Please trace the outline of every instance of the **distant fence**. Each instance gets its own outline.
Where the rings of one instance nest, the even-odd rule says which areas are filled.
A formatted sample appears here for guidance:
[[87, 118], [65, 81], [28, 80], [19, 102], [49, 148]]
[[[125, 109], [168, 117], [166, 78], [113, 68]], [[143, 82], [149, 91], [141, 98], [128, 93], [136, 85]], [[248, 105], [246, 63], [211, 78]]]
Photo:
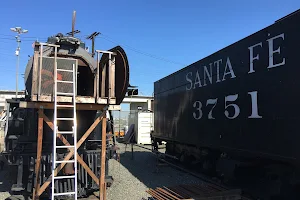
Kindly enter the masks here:
[[114, 123], [114, 132], [117, 137], [123, 137], [126, 133], [130, 125], [129, 122], [129, 118], [130, 114], [137, 112], [136, 110], [131, 110], [133, 111], [114, 111], [112, 112]]

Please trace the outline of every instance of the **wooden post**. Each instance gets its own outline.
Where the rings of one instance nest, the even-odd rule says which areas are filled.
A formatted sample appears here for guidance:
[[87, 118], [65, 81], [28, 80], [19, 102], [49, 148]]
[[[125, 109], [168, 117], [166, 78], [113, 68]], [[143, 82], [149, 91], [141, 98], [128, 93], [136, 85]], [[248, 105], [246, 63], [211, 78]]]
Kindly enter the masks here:
[[[103, 118], [103, 114], [98, 117], [90, 127], [81, 138], [77, 143], [77, 149], [80, 148], [80, 147], [90, 134], [96, 127], [98, 124]], [[51, 183], [53, 173], [43, 184], [37, 192], [37, 196], [40, 196]], [[54, 174], [54, 176], [56, 176], [60, 170], [64, 167], [66, 163], [62, 163], [55, 169]], [[64, 159], [64, 161], [70, 160], [70, 159], [74, 154], [74, 149], [71, 149], [70, 151]], [[50, 127], [54, 125], [52, 123], [44, 114], [43, 116], [45, 121]], [[107, 116], [105, 115], [104, 115], [105, 117]], [[105, 112], [105, 109], [104, 110]]]
[[[77, 152], [77, 160], [83, 167], [96, 183], [98, 186], [99, 184], [99, 179], [97, 177], [84, 161]], [[71, 145], [66, 138], [62, 135], [58, 133], [57, 135], [60, 140], [64, 143], [64, 145], [68, 146], [72, 146]], [[43, 117], [48, 126], [53, 130], [54, 129], [54, 125], [53, 124], [49, 119], [48, 117], [44, 115]], [[70, 148], [68, 149], [71, 151], [74, 149]]]
[[35, 168], [35, 175], [36, 173], [35, 182], [35, 186], [33, 192], [33, 200], [35, 200], [39, 199], [39, 196], [36, 196], [36, 192], [40, 189], [40, 183], [39, 185], [40, 179], [39, 173], [40, 171], [41, 157], [42, 149], [43, 131], [43, 109], [40, 108], [38, 111], [38, 135], [37, 152], [37, 156]]
[[106, 89], [105, 85], [106, 81], [106, 70], [107, 66], [106, 68], [107, 65], [105, 64], [102, 70], [102, 74], [101, 85], [101, 98], [104, 98], [105, 96]]
[[37, 100], [38, 96], [37, 98], [38, 90], [38, 74], [39, 58], [39, 44], [38, 46], [36, 41], [34, 44], [34, 50], [33, 63], [32, 74], [32, 78], [31, 97], [36, 100]]
[[100, 56], [98, 51], [97, 53], [97, 67], [96, 82], [96, 103], [98, 101], [99, 95], [99, 78], [100, 64]]
[[[105, 184], [105, 171], [106, 153], [106, 114], [105, 114], [102, 121], [102, 137], [101, 154], [101, 160], [100, 177], [100, 181], [99, 194], [100, 200], [105, 200], [105, 195], [106, 191]], [[102, 111], [105, 112], [106, 112], [106, 110]]]
[[109, 68], [109, 86], [110, 92], [109, 97], [111, 98], [115, 98], [115, 56], [110, 54], [111, 56], [110, 58], [111, 60]]

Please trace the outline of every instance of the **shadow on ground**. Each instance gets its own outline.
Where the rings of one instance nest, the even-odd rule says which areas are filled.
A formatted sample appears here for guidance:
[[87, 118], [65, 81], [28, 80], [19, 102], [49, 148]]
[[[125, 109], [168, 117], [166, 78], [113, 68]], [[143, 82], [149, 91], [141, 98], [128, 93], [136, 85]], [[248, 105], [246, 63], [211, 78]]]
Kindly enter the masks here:
[[[164, 186], [172, 186], [182, 184], [189, 184], [202, 183], [199, 179], [187, 174], [187, 173], [177, 170], [163, 163], [159, 162], [155, 156], [151, 152], [138, 147], [134, 146], [134, 150], [132, 154], [131, 147], [127, 145], [127, 149], [125, 153], [125, 146], [120, 146], [120, 161], [123, 166], [134, 176], [138, 179], [145, 185], [149, 188], [154, 188]], [[146, 146], [144, 147], [151, 148], [151, 146]]]

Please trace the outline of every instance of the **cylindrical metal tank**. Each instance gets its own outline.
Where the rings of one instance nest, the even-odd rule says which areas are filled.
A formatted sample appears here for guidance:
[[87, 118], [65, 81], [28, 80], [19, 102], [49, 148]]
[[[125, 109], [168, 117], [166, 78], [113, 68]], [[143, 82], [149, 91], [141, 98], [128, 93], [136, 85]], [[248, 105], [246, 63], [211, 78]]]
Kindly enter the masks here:
[[[76, 46], [71, 42], [67, 41], [63, 36], [60, 40], [53, 43], [61, 45], [58, 49], [57, 56], [61, 65], [65, 65], [63, 58], [67, 58], [76, 59], [78, 64], [77, 79], [77, 96], [83, 96], [92, 97], [94, 94], [94, 82], [97, 65], [96, 59], [92, 57], [90, 53], [85, 50], [82, 46]], [[120, 104], [125, 96], [129, 82], [129, 67], [127, 57], [125, 52], [119, 45], [109, 50], [116, 53], [115, 58], [115, 92], [116, 100], [117, 104]], [[53, 61], [46, 58], [53, 57], [53, 48], [45, 46], [43, 50], [43, 63], [41, 73], [42, 84], [41, 85], [41, 92], [45, 93], [49, 93], [53, 91], [53, 75], [54, 71], [53, 66]], [[32, 90], [33, 80], [32, 76], [33, 72], [33, 55], [29, 60], [26, 67], [25, 74], [25, 83], [26, 89], [28, 96], [31, 96], [33, 92]], [[103, 66], [108, 60], [107, 54], [103, 54], [100, 61], [100, 73]], [[101, 90], [101, 81], [100, 81], [99, 89]], [[61, 72], [61, 76], [65, 76], [63, 72]], [[48, 40], [53, 42], [53, 38]], [[60, 79], [60, 73], [57, 78]], [[107, 81], [108, 79], [108, 72], [107, 74]]]

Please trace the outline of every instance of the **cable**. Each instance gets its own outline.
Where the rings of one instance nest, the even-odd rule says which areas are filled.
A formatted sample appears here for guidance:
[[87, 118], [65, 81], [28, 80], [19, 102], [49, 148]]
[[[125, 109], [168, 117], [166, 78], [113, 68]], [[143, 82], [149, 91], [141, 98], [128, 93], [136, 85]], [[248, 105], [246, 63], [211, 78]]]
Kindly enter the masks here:
[[[125, 44], [122, 44], [122, 46], [126, 46], [129, 49], [137, 53], [139, 53], [146, 56], [152, 57], [152, 58], [160, 60], [171, 63], [182, 66], [188, 66], [185, 64], [181, 63], [167, 59], [162, 57], [147, 53], [137, 49]], [[114, 43], [118, 45], [120, 45], [119, 43], [114, 41], [110, 39], [105, 35], [101, 34], [101, 37], [99, 38], [102, 38], [110, 42]]]
[[[128, 45], [124, 44], [121, 45], [124, 46], [128, 48], [130, 50], [145, 56], [151, 57], [151, 58], [174, 64], [182, 66], [188, 66], [185, 64], [174, 61], [152, 54], [142, 51]], [[22, 36], [22, 41], [27, 42], [34, 42], [35, 40], [32, 39], [40, 39], [43, 40], [43, 39], [47, 40], [47, 38], [40, 37], [36, 37]], [[100, 38], [102, 38], [110, 42], [115, 44], [120, 45], [120, 43], [113, 40], [108, 36], [102, 33]], [[14, 40], [16, 39], [12, 36], [8, 35], [4, 34], [0, 34], [1, 35], [7, 37], [0, 37], [0, 40]], [[83, 36], [78, 35], [76, 37], [82, 40], [86, 40], [86, 37], [89, 35], [81, 35]], [[31, 39], [29, 38], [33, 38]]]

